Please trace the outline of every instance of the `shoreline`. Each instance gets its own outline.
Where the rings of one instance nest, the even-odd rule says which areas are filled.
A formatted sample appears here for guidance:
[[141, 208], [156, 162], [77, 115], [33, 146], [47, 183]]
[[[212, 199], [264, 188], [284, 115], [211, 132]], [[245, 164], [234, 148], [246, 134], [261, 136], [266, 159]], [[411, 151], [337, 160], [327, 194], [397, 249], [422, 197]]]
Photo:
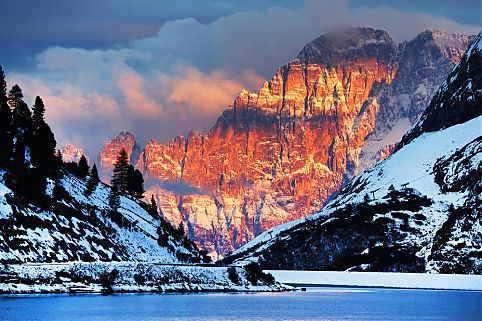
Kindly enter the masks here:
[[66, 262], [57, 264], [56, 263], [8, 264], [0, 265], [0, 294], [26, 294], [95, 293], [103, 294], [122, 293], [186, 293], [209, 292], [273, 292], [290, 291], [294, 288], [275, 281], [264, 278], [264, 273], [253, 274], [245, 268], [237, 267], [204, 266], [188, 265], [175, 265], [140, 262]]

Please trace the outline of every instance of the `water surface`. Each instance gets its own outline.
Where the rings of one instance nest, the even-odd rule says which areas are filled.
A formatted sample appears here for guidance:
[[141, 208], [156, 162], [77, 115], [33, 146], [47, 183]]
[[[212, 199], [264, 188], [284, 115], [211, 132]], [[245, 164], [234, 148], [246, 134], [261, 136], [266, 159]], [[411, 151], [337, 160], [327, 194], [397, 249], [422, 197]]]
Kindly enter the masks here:
[[0, 296], [0, 320], [38, 320], [60, 321], [72, 320], [79, 321], [116, 320], [201, 320], [205, 319], [212, 320], [466, 320], [482, 321], [482, 292], [464, 291], [451, 291], [345, 288], [309, 288], [307, 292], [285, 293], [213, 293], [191, 294], [124, 294], [107, 296], [97, 295], [8, 295]]

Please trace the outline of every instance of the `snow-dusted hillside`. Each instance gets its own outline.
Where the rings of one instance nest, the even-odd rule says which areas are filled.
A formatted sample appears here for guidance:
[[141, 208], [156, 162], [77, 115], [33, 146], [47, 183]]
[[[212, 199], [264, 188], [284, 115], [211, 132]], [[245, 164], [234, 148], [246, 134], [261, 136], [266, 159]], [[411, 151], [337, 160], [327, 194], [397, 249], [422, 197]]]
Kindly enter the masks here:
[[[23, 262], [110, 261], [176, 262], [189, 261], [202, 261], [202, 256], [191, 243], [173, 235], [163, 247], [158, 244], [158, 229], [168, 229], [168, 224], [149, 214], [139, 201], [126, 196], [121, 197], [121, 204], [117, 212], [111, 212], [107, 202], [110, 187], [100, 184], [91, 196], [85, 196], [86, 182], [71, 175], [67, 175], [58, 182], [64, 188], [58, 200], [52, 201], [49, 208], [42, 209], [24, 202], [0, 181], [0, 262], [18, 263]], [[52, 194], [54, 182], [50, 180], [48, 193]]]
[[[405, 137], [406, 142], [397, 152], [368, 171], [358, 176], [349, 184], [318, 214], [267, 231], [226, 258], [224, 262], [258, 261], [264, 268], [279, 269], [344, 270], [461, 273], [482, 273], [482, 184], [480, 178], [482, 174], [482, 86], [480, 80], [480, 72], [472, 72], [481, 68], [481, 34], [477, 39], [443, 85], [421, 119]], [[428, 127], [428, 119], [439, 122]], [[440, 97], [451, 97], [444, 102]]]
[[[289, 291], [292, 287], [273, 282], [267, 282], [260, 279], [253, 281], [247, 269], [238, 267], [227, 268], [223, 267], [179, 265], [169, 265], [152, 263], [132, 262], [96, 262], [92, 263], [76, 262], [67, 263], [10, 265], [0, 271], [0, 293], [75, 293], [84, 292], [95, 293], [104, 292], [109, 285], [114, 292], [189, 292], [212, 291]], [[106, 276], [111, 276], [108, 283]]]

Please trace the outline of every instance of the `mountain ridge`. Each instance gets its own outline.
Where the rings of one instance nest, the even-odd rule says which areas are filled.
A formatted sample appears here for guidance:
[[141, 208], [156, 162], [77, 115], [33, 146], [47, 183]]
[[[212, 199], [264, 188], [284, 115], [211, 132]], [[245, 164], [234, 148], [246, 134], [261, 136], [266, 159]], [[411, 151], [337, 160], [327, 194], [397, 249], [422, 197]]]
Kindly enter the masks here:
[[[355, 178], [318, 214], [269, 230], [224, 259], [224, 263], [257, 261], [266, 269], [330, 270], [457, 273], [479, 274], [482, 270], [482, 240], [480, 236], [482, 231], [481, 198], [482, 186], [480, 179], [482, 159], [482, 95], [473, 93], [482, 92], [482, 84], [476, 79], [480, 74], [471, 72], [474, 63], [480, 68], [482, 33], [449, 75], [435, 96], [422, 117], [404, 138], [404, 143], [391, 156]], [[437, 120], [437, 127], [423, 127], [429, 116]], [[460, 117], [443, 117], [439, 114], [456, 115]], [[417, 136], [410, 135], [415, 129]], [[475, 86], [466, 86], [469, 81]]]
[[[363, 62], [349, 55], [350, 63], [306, 64], [297, 59], [278, 69], [270, 82], [265, 82], [257, 94], [242, 90], [231, 106], [223, 112], [209, 132], [205, 134], [191, 131], [186, 137], [179, 136], [165, 143], [150, 140], [134, 163], [143, 172], [148, 180], [160, 180], [161, 184], [148, 187], [148, 195], [154, 195], [165, 217], [176, 224], [183, 220], [191, 237], [212, 254], [223, 255], [237, 248], [268, 228], [314, 213], [351, 178], [390, 154], [401, 137], [418, 118], [439, 84], [464, 52], [470, 40], [469, 36], [453, 36], [458, 42], [449, 41], [442, 51], [431, 37], [419, 37], [396, 47], [385, 32], [368, 28], [358, 28], [366, 39], [374, 39], [370, 44], [384, 43], [379, 51], [363, 50]], [[163, 188], [162, 182], [189, 186], [203, 193], [197, 194], [171, 192]], [[436, 31], [424, 32], [432, 35]], [[437, 33], [439, 38], [445, 33]]]

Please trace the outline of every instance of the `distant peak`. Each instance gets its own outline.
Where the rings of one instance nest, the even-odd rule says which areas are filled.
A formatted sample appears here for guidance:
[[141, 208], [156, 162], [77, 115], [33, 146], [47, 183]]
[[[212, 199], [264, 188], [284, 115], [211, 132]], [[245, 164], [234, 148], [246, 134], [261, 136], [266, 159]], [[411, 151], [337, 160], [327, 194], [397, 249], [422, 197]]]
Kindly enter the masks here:
[[72, 144], [66, 143], [60, 150], [64, 161], [68, 163], [69, 162], [73, 162], [77, 163], [83, 155], [84, 156], [85, 156], [88, 162], [90, 162], [89, 161], [88, 157], [84, 154], [84, 151], [80, 148], [79, 148]]
[[304, 63], [329, 64], [335, 64], [347, 61], [357, 61], [374, 58], [383, 62], [389, 61], [391, 55], [395, 50], [395, 45], [393, 41], [386, 31], [365, 27], [360, 27], [356, 28], [350, 28], [340, 31], [332, 32], [321, 36], [314, 40], [303, 48], [297, 58]]
[[464, 43], [465, 46], [475, 38], [475, 35], [465, 35], [452, 33], [445, 31], [437, 29], [427, 29], [415, 37], [413, 41], [434, 41], [439, 47], [452, 46], [457, 46]]
[[134, 137], [134, 136], [131, 132], [127, 131], [122, 131], [116, 136], [121, 137]]

